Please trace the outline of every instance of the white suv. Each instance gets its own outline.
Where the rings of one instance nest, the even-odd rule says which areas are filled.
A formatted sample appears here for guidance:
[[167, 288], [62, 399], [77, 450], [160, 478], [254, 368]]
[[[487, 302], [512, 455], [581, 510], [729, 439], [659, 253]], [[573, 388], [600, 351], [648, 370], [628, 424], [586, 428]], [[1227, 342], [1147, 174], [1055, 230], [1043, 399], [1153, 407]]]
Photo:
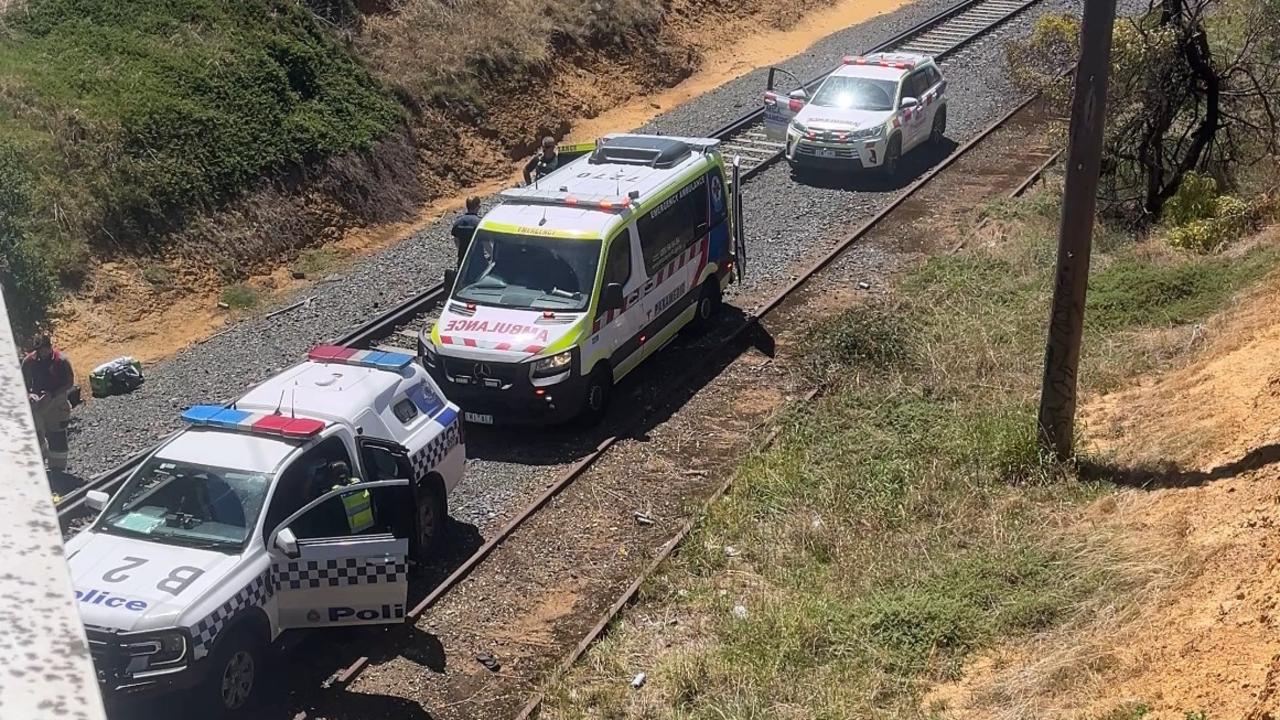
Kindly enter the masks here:
[[[768, 90], [764, 95], [766, 135], [775, 142], [785, 142], [785, 154], [792, 167], [812, 166], [878, 168], [887, 175], [896, 174], [901, 155], [927, 142], [939, 143], [945, 135], [947, 111], [946, 82], [933, 59], [927, 55], [878, 53], [873, 55], [844, 57], [842, 65], [824, 79], [811, 97], [795, 77], [783, 70], [771, 69]], [[789, 77], [795, 89], [782, 96], [774, 89], [777, 76]]]

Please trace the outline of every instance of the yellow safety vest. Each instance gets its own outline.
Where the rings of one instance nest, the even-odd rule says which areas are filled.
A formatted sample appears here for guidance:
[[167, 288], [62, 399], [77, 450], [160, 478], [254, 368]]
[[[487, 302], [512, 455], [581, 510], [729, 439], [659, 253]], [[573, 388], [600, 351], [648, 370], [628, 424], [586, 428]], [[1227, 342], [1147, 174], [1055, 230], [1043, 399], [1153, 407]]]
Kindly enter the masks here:
[[[368, 490], [359, 490], [341, 496], [348, 525], [351, 533], [359, 533], [373, 526], [374, 520], [371, 502], [371, 496]], [[338, 489], [342, 486], [335, 486], [334, 489]]]

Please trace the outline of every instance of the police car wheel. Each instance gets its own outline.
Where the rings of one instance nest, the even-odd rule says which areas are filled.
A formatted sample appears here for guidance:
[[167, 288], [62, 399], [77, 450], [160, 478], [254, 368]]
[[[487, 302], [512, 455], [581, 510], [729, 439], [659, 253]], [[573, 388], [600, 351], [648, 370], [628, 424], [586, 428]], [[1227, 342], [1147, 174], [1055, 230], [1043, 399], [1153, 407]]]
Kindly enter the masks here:
[[930, 142], [935, 145], [939, 144], [943, 141], [946, 130], [946, 108], [943, 107], [938, 110], [933, 122], [930, 138]]
[[441, 492], [437, 488], [427, 487], [425, 491], [423, 500], [415, 510], [415, 550], [416, 560], [420, 563], [430, 562], [432, 552], [437, 548], [443, 538], [448, 521], [445, 501]]
[[258, 675], [263, 669], [263, 654], [260, 645], [248, 631], [240, 631], [233, 636], [224, 638], [215, 651], [209, 682], [213, 699], [221, 717], [232, 717], [252, 705], [256, 697]]

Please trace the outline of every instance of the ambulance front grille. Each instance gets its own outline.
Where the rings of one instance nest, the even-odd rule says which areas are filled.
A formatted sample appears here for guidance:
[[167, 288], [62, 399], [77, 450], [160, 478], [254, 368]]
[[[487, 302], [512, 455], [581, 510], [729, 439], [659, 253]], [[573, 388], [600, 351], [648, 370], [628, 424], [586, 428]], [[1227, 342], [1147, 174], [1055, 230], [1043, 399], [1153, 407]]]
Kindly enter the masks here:
[[518, 380], [523, 366], [514, 364], [506, 363], [475, 361], [443, 357], [445, 371], [451, 378], [458, 379], [466, 378], [465, 382], [475, 385], [500, 384], [504, 386], [513, 384]]

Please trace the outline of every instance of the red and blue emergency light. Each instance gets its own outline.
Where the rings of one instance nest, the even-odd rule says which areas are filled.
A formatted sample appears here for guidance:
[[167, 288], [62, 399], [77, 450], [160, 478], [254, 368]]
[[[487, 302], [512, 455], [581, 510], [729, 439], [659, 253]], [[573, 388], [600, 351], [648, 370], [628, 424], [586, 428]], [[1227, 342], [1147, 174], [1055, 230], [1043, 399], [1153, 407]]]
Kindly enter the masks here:
[[294, 418], [276, 414], [254, 413], [238, 410], [217, 405], [197, 405], [190, 408], [182, 414], [182, 419], [193, 426], [212, 427], [294, 439], [312, 438], [327, 427], [324, 421], [308, 418]]
[[414, 360], [413, 356], [407, 354], [368, 350], [363, 350], [331, 345], [321, 345], [309, 350], [308, 359], [315, 362], [339, 364], [398, 372], [411, 365]]

